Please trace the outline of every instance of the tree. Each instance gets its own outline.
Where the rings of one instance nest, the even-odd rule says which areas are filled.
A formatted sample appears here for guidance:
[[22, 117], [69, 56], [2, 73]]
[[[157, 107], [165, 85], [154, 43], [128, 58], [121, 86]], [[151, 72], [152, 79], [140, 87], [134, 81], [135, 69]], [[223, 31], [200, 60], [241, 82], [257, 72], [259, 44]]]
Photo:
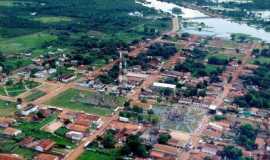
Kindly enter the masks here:
[[105, 148], [113, 148], [116, 143], [116, 141], [112, 132], [111, 131], [107, 131], [102, 140], [102, 143]]
[[171, 139], [171, 135], [170, 135], [167, 133], [162, 133], [164, 134], [160, 134], [158, 140], [159, 143], [162, 144], [167, 144], [167, 142]]
[[240, 127], [238, 131], [238, 135], [236, 139], [236, 142], [240, 145], [244, 147], [249, 150], [251, 150], [255, 149], [256, 145], [255, 144], [255, 140], [257, 135], [257, 131], [253, 126], [249, 124], [247, 124], [240, 126]]
[[132, 153], [136, 156], [143, 157], [147, 157], [148, 153], [148, 152], [145, 145], [141, 143], [142, 141], [139, 136], [140, 135], [132, 135], [128, 136], [123, 148], [122, 149], [122, 154], [127, 155], [131, 153]]
[[240, 159], [242, 155], [242, 150], [233, 146], [226, 146], [221, 153], [221, 157], [224, 159], [229, 160], [240, 160]]

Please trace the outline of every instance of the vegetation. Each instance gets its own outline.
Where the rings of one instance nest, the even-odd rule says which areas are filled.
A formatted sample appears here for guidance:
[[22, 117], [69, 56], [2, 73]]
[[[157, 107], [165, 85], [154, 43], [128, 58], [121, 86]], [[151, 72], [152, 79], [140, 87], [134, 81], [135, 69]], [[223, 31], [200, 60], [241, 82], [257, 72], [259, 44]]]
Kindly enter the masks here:
[[143, 143], [142, 145], [142, 141], [139, 136], [140, 135], [130, 135], [128, 136], [123, 148], [122, 149], [122, 154], [127, 155], [131, 154], [132, 152], [135, 156], [142, 157], [147, 157], [148, 153], [147, 148]]
[[78, 159], [79, 160], [117, 160], [120, 156], [120, 154], [118, 150], [116, 149], [109, 149], [111, 150], [103, 149], [95, 149], [93, 150], [88, 150], [83, 153]]
[[10, 80], [6, 85], [1, 87], [4, 92], [0, 92], [0, 94], [12, 96], [14, 96], [14, 97], [19, 95], [24, 92], [30, 89], [32, 89], [40, 85], [40, 83], [32, 81], [24, 80], [14, 83], [13, 80]]
[[158, 143], [163, 144], [167, 144], [167, 142], [171, 139], [171, 135], [170, 135], [166, 133], [162, 134], [160, 134], [158, 138]]
[[[100, 106], [94, 105], [89, 102], [80, 101], [80, 99], [81, 95], [88, 96], [93, 96], [96, 94], [95, 93], [87, 91], [83, 91], [76, 89], [70, 89], [66, 91], [53, 98], [47, 102], [46, 103], [46, 104], [59, 107], [67, 108], [78, 111], [84, 111], [88, 113], [96, 114], [101, 115], [106, 115], [111, 114], [114, 108], [112, 107], [114, 106]], [[120, 106], [124, 104], [123, 99], [122, 97], [115, 97], [110, 95], [106, 95], [105, 98], [108, 99], [112, 100], [115, 103], [119, 104]]]
[[6, 139], [5, 137], [5, 139], [1, 138], [0, 143], [1, 147], [0, 148], [0, 152], [2, 153], [6, 153], [17, 154], [28, 160], [34, 159], [33, 158], [36, 152], [34, 150], [20, 147], [18, 143], [14, 140], [10, 139]]
[[24, 99], [26, 99], [26, 101], [30, 102], [35, 100], [45, 95], [46, 95], [46, 93], [42, 91], [38, 90], [34, 90], [33, 92], [32, 90], [32, 93]]
[[107, 131], [103, 137], [102, 142], [103, 146], [106, 148], [114, 148], [115, 144], [116, 144], [116, 140], [115, 140], [113, 131], [109, 131], [111, 130]]
[[[108, 60], [116, 56], [116, 48], [120, 46], [127, 47], [126, 44], [136, 42], [139, 40], [153, 37], [158, 35], [170, 26], [170, 18], [164, 16], [153, 9], [148, 8], [136, 3], [132, 0], [123, 1], [119, 0], [113, 2], [109, 0], [91, 0], [90, 4], [88, 0], [79, 0], [75, 1], [65, 0], [60, 2], [51, 0], [43, 1], [28, 0], [14, 1], [0, 1], [0, 50], [5, 56], [9, 56], [9, 60], [2, 61], [0, 65], [5, 67], [5, 72], [9, 72], [19, 67], [27, 65], [31, 58], [37, 56], [47, 53], [51, 49], [64, 48], [68, 56], [77, 60], [83, 60], [79, 62], [86, 65], [95, 65], [103, 59]], [[31, 57], [16, 58], [22, 53], [33, 53]], [[142, 14], [143, 16], [132, 15], [135, 11]], [[10, 62], [11, 57], [15, 58]], [[16, 64], [12, 62], [16, 60]], [[157, 13], [160, 16], [156, 17]]]
[[16, 110], [16, 105], [15, 103], [6, 101], [0, 100], [0, 117], [4, 117], [13, 116], [15, 114]]
[[240, 145], [244, 147], [249, 150], [252, 150], [256, 148], [255, 141], [257, 134], [257, 129], [253, 128], [253, 126], [249, 124], [245, 124], [245, 125], [240, 126], [236, 139], [236, 142]]
[[242, 153], [241, 149], [237, 148], [233, 146], [226, 146], [221, 153], [221, 155], [223, 159], [232, 160], [240, 160], [241, 156], [242, 158]]
[[[268, 68], [270, 66], [266, 65], [261, 65], [260, 67], [255, 70], [253, 75], [251, 75], [243, 76], [242, 79], [244, 80], [244, 84], [248, 87], [249, 88], [251, 88], [246, 95], [235, 98], [234, 102], [241, 107], [252, 107], [265, 108], [269, 108], [270, 106], [270, 102], [269, 100], [270, 96], [269, 92], [270, 88], [270, 72]], [[257, 90], [253, 88], [258, 88], [258, 90]], [[247, 86], [252, 86], [250, 87]]]
[[35, 138], [38, 139], [50, 139], [56, 142], [57, 145], [64, 146], [74, 146], [74, 144], [68, 139], [64, 137], [53, 134], [40, 130], [42, 127], [51, 122], [57, 118], [57, 115], [54, 114], [40, 121], [36, 122], [22, 122], [16, 127], [21, 130], [22, 130], [24, 138], [25, 137], [30, 136]]

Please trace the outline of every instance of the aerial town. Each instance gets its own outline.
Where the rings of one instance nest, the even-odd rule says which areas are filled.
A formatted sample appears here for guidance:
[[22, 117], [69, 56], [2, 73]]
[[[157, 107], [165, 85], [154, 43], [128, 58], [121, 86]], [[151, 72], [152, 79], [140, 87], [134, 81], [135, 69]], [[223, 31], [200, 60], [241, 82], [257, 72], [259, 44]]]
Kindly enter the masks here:
[[[270, 35], [267, 31], [270, 14], [266, 15], [257, 13], [257, 7], [253, 10], [254, 4], [265, 12], [270, 11], [270, 2], [260, 6], [252, 3], [265, 3], [257, 0], [226, 2], [196, 0], [179, 2], [175, 0], [127, 0], [124, 4], [123, 0], [87, 0], [57, 2], [50, 0], [26, 1], [0, 0], [0, 160], [270, 160]], [[216, 27], [217, 22], [224, 30]], [[228, 36], [218, 36], [226, 33]], [[94, 19], [92, 14], [96, 14]]]

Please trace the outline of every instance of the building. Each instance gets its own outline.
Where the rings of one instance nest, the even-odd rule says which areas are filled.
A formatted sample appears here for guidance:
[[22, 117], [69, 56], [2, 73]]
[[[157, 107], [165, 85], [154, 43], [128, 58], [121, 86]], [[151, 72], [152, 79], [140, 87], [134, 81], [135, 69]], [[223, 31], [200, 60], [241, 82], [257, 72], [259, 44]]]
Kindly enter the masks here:
[[30, 115], [30, 114], [38, 111], [38, 106], [36, 106], [31, 104], [29, 105], [21, 111], [21, 115], [26, 116]]
[[2, 154], [1, 152], [0, 156], [0, 160], [23, 160], [23, 158], [16, 154]]
[[39, 154], [33, 158], [35, 159], [33, 160], [59, 160], [59, 157], [51, 154], [39, 153], [41, 154]]
[[16, 123], [16, 120], [11, 118], [0, 117], [0, 127], [5, 128], [10, 127], [15, 121]]
[[36, 147], [35, 145], [35, 150], [39, 151], [40, 152], [44, 152], [50, 150], [55, 144], [55, 142], [49, 139], [47, 139], [39, 141], [39, 143]]
[[22, 133], [22, 131], [14, 128], [8, 127], [9, 128], [5, 128], [3, 131], [3, 134], [10, 136], [17, 136]]
[[74, 131], [70, 131], [66, 133], [66, 137], [71, 138], [73, 140], [77, 140], [77, 141], [81, 140], [84, 136], [83, 133]]
[[176, 160], [177, 158], [178, 149], [175, 147], [170, 146], [166, 145], [159, 144], [155, 144], [153, 147], [152, 151], [150, 153], [150, 157], [154, 159], [163, 160]]

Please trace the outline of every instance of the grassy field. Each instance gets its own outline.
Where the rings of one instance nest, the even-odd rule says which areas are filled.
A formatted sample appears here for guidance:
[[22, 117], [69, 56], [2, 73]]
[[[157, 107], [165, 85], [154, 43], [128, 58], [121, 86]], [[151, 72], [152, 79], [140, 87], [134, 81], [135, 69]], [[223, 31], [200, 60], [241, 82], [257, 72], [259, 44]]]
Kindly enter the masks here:
[[25, 52], [31, 50], [37, 49], [42, 47], [43, 44], [53, 41], [57, 39], [57, 37], [48, 33], [42, 32], [38, 33], [36, 33], [28, 35], [12, 38], [5, 40], [0, 41], [0, 51], [2, 51], [4, 53], [14, 53]]
[[0, 100], [0, 117], [4, 117], [13, 116], [15, 114], [16, 110], [16, 104], [12, 102], [8, 102], [6, 101]]
[[[26, 89], [32, 89], [40, 85], [39, 83], [32, 81], [26, 81], [22, 82], [18, 82], [14, 84], [10, 85], [2, 86], [0, 88], [0, 95], [8, 96], [12, 96], [14, 97], [20, 95], [20, 94], [25, 92], [26, 91], [28, 90]], [[6, 95], [6, 91], [5, 93], [4, 88], [5, 88], [8, 94], [9, 95]]]
[[45, 95], [46, 95], [46, 93], [39, 90], [33, 90], [31, 94], [25, 98], [27, 100], [25, 101], [31, 102], [29, 101], [33, 101]]
[[77, 159], [80, 160], [117, 160], [115, 159], [119, 158], [119, 152], [115, 150], [108, 150], [110, 151], [103, 150], [107, 152], [105, 153], [104, 153], [96, 151], [97, 152], [93, 151], [86, 151]]
[[52, 23], [67, 22], [71, 21], [73, 20], [69, 17], [62, 17], [48, 16], [44, 16], [40, 17], [34, 18], [34, 20], [44, 23]]
[[[113, 112], [113, 108], [107, 107], [97, 106], [86, 103], [75, 102], [71, 100], [77, 97], [82, 93], [85, 96], [94, 94], [93, 92], [85, 91], [81, 91], [77, 89], [70, 89], [66, 91], [55, 97], [46, 103], [46, 104], [50, 105], [55, 106], [66, 108], [78, 111], [83, 111], [89, 113], [100, 115], [107, 115], [112, 113]], [[124, 103], [124, 99], [121, 97], [117, 97], [116, 101], [118, 101], [119, 105], [122, 105]], [[106, 98], [111, 98], [113, 97], [108, 95]]]

